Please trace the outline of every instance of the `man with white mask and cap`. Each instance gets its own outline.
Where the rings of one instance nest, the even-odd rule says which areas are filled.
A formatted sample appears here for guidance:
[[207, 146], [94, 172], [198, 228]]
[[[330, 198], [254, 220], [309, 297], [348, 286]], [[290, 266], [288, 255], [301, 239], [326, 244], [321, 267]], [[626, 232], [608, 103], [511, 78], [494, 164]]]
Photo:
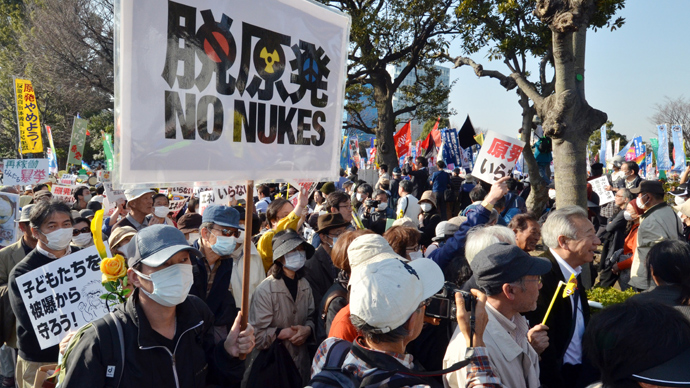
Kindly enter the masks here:
[[[240, 331], [240, 314], [236, 319], [227, 337], [219, 341], [213, 339], [213, 314], [205, 304], [196, 297], [188, 294], [194, 277], [189, 253], [202, 254], [188, 245], [181, 231], [169, 225], [153, 225], [136, 234], [136, 253], [129, 261], [128, 280], [136, 289], [125, 303], [115, 307], [115, 311], [92, 323], [91, 327], [85, 329], [67, 357], [65, 373], [60, 380], [61, 387], [189, 387], [214, 385], [238, 387], [244, 372], [244, 362], [237, 357], [241, 354], [248, 354], [254, 347], [253, 328], [249, 324], [244, 331]], [[104, 356], [120, 348], [124, 353], [113, 366]], [[104, 333], [120, 332], [119, 337], [102, 340]], [[111, 330], [114, 325], [118, 330]]]

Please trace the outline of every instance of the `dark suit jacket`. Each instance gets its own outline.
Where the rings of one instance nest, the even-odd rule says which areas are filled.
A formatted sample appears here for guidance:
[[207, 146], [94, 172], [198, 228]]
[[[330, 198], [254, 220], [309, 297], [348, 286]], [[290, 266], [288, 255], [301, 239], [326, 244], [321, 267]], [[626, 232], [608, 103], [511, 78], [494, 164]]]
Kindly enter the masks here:
[[[559, 295], [546, 322], [546, 326], [548, 326], [549, 346], [541, 355], [540, 368], [540, 381], [543, 388], [559, 388], [565, 386], [561, 373], [565, 352], [571, 341], [575, 328], [575, 323], [573, 319], [571, 298], [563, 298]], [[541, 323], [555, 292], [559, 281], [566, 282], [559, 265], [549, 250], [540, 256], [548, 259], [552, 264], [552, 270], [542, 276], [542, 288], [540, 292], [536, 310], [525, 314], [532, 327]], [[584, 287], [579, 286], [577, 290], [582, 304], [585, 326], [589, 322], [590, 312]], [[558, 294], [563, 292], [562, 286]]]

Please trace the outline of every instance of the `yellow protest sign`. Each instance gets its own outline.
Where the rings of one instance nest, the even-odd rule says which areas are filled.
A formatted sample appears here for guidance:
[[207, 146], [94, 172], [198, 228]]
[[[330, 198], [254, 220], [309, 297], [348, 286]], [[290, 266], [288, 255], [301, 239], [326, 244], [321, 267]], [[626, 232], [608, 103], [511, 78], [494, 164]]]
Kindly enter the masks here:
[[20, 134], [20, 149], [22, 154], [31, 153], [43, 153], [43, 146], [41, 132], [40, 116], [33, 87], [30, 80], [15, 79], [15, 93], [18, 123]]

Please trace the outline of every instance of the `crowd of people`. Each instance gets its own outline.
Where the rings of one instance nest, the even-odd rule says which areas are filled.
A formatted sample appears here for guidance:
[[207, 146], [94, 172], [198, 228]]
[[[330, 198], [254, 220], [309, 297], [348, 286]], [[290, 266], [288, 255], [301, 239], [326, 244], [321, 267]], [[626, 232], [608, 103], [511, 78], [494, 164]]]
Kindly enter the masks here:
[[[112, 253], [126, 258], [129, 297], [108, 314], [64, 338], [61, 344], [42, 349], [16, 281], [18, 277], [94, 244], [92, 223], [104, 200], [103, 185], [76, 187], [72, 206], [52, 198], [47, 184], [31, 188], [3, 187], [2, 191], [20, 194], [22, 209], [16, 221], [22, 236], [17, 242], [0, 250], [0, 292], [3, 346], [0, 352], [1, 387], [34, 387], [37, 370], [56, 363], [58, 387], [452, 387], [565, 388], [690, 387], [690, 207], [687, 169], [678, 187], [670, 191], [659, 181], [641, 180], [637, 163], [614, 159], [606, 175], [602, 164], [593, 165], [590, 179], [606, 176], [616, 200], [604, 205], [590, 188], [588, 209], [572, 206], [556, 207], [553, 183], [549, 187], [550, 202], [542, 214], [528, 212], [529, 181], [506, 177], [488, 185], [459, 169], [448, 170], [442, 160], [431, 166], [421, 156], [393, 169], [381, 164], [377, 182], [360, 181], [357, 169], [342, 170], [337, 181], [317, 184], [310, 192], [284, 184], [259, 184], [255, 197], [200, 209], [199, 197], [190, 196], [180, 210], [170, 211], [170, 198], [156, 189], [128, 189], [99, 230]], [[627, 301], [594, 313], [590, 308], [586, 290], [596, 286], [630, 288], [639, 293]], [[241, 312], [243, 281], [248, 283], [249, 310]], [[561, 283], [575, 283], [568, 293], [560, 297]], [[243, 280], [244, 264], [249, 263], [249, 273]]]

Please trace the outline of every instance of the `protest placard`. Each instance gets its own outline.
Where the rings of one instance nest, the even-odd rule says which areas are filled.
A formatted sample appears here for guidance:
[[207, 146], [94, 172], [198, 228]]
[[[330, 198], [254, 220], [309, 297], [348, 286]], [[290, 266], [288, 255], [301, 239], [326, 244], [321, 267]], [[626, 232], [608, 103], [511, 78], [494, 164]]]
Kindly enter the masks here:
[[110, 202], [114, 204], [120, 201], [125, 201], [126, 197], [124, 194], [124, 190], [114, 190], [112, 182], [104, 182], [103, 184], [105, 197], [109, 199]]
[[199, 207], [198, 212], [202, 215], [206, 208], [216, 204], [216, 198], [215, 193], [212, 189], [208, 191], [204, 191], [199, 193]]
[[31, 153], [43, 153], [43, 146], [41, 132], [40, 115], [33, 87], [30, 80], [19, 79], [15, 79], [15, 97], [17, 116], [19, 126], [20, 138], [19, 148], [22, 154]]
[[503, 177], [508, 176], [510, 171], [515, 165], [522, 152], [524, 146], [524, 142], [492, 131], [488, 131], [473, 168], [472, 175], [488, 183], [492, 184]]
[[99, 182], [111, 182], [111, 171], [105, 170], [98, 170], [96, 175]]
[[588, 181], [588, 183], [591, 184], [593, 190], [599, 197], [599, 205], [603, 205], [615, 200], [615, 196], [612, 191], [607, 191], [605, 188], [610, 185], [607, 177], [604, 176]]
[[350, 19], [344, 14], [308, 0], [256, 0], [249, 2], [229, 2], [221, 0], [185, 0], [174, 2], [159, 2], [123, 0], [117, 12], [120, 17], [117, 34], [116, 123], [115, 154], [119, 161], [116, 165], [115, 180], [124, 187], [171, 186], [186, 182], [209, 182], [213, 186], [235, 182], [306, 178], [315, 181], [336, 179], [339, 171], [339, 145], [342, 121]]
[[18, 235], [15, 220], [20, 216], [19, 209], [19, 195], [1, 192], [0, 193], [0, 246], [7, 246], [13, 244], [18, 239]]
[[74, 119], [72, 131], [69, 151], [67, 163], [81, 166], [84, 148], [86, 140], [86, 135], [88, 123], [88, 120], [75, 117]]
[[3, 172], [3, 183], [6, 185], [32, 185], [40, 183], [46, 183], [49, 179], [49, 163], [48, 159], [6, 159], [4, 163]]
[[59, 183], [63, 185], [75, 185], [76, 183], [77, 177], [76, 175], [68, 174], [64, 174], [59, 178]]
[[51, 191], [53, 195], [53, 198], [66, 203], [70, 205], [74, 203], [75, 199], [72, 194], [72, 192], [75, 187], [73, 186], [57, 184], [52, 184]]
[[100, 259], [96, 248], [92, 246], [52, 262], [18, 277], [16, 281], [24, 304], [27, 310], [41, 349], [45, 349], [58, 344], [70, 331], [75, 331], [80, 327], [99, 318], [109, 312], [104, 300], [99, 297], [106, 292], [101, 284]]

